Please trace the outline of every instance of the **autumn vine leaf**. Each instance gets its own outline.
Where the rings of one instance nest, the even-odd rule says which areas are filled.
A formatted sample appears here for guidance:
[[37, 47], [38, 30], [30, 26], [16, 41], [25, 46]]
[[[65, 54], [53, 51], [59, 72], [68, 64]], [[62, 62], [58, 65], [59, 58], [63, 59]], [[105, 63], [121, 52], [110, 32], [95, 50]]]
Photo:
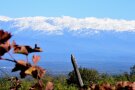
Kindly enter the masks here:
[[1, 29], [0, 32], [0, 44], [2, 44], [9, 40], [10, 39], [12, 35], [9, 33]]
[[31, 68], [31, 64], [29, 63], [27, 63], [23, 60], [17, 60], [15, 66], [12, 70], [12, 72], [20, 71], [20, 74], [21, 78], [25, 78], [27, 74], [25, 74], [25, 72], [30, 66]]
[[46, 89], [44, 90], [54, 90], [54, 86], [53, 82], [47, 82], [46, 87]]
[[44, 71], [46, 70], [41, 67], [37, 66], [33, 66], [29, 63], [28, 63], [23, 60], [17, 60], [15, 66], [12, 70], [12, 72], [20, 71], [20, 74], [21, 78], [24, 78], [28, 75], [30, 75], [34, 78], [39, 79], [43, 77], [46, 71]]
[[39, 47], [37, 47], [36, 43], [34, 48], [30, 47], [32, 46], [24, 45], [17, 45], [15, 41], [13, 41], [13, 45], [14, 53], [22, 54], [27, 55], [30, 53], [37, 52], [42, 52], [42, 49]]
[[17, 64], [24, 65], [22, 66], [27, 66], [28, 62], [27, 64], [24, 60], [17, 60]]
[[36, 43], [34, 48], [33, 48], [27, 45], [18, 45], [14, 42], [16, 41], [13, 41], [13, 45], [14, 53], [21, 54], [22, 54], [26, 55], [27, 61], [28, 63], [28, 54], [35, 52], [42, 52], [42, 50], [39, 46], [38, 48]]
[[33, 66], [31, 67], [25, 71], [25, 74], [33, 76], [33, 78], [38, 79], [42, 78], [44, 75], [46, 71], [44, 71], [46, 70], [41, 67], [37, 66]]
[[9, 40], [7, 41], [3, 44], [0, 44], [0, 56], [2, 56], [6, 53], [11, 49], [11, 46]]
[[34, 55], [33, 54], [33, 59], [32, 60], [34, 64], [35, 66], [40, 59], [40, 56]]
[[34, 66], [33, 66], [29, 68], [25, 71], [25, 74], [32, 75], [32, 72], [36, 71], [36, 67]]
[[22, 54], [27, 55], [28, 55], [28, 51], [26, 47], [29, 47], [30, 49], [30, 46], [22, 46], [16, 45], [15, 41], [14, 40], [12, 44], [13, 44], [14, 53]]
[[10, 33], [3, 31], [5, 30], [0, 30], [0, 58], [2, 56], [10, 50], [11, 48], [9, 40], [10, 39], [12, 35]]
[[[33, 49], [31, 46], [25, 45], [19, 45], [15, 43], [17, 42], [13, 41], [11, 45], [10, 42], [11, 41], [9, 41], [12, 36], [10, 33], [3, 30], [0, 30], [0, 58], [2, 60], [9, 61], [15, 63], [15, 65], [13, 69], [12, 68], [12, 72], [20, 71], [20, 76], [21, 78], [25, 78], [27, 75], [31, 75], [33, 78], [37, 79], [38, 83], [37, 82], [34, 86], [35, 88], [38, 84], [38, 88], [41, 88], [37, 90], [39, 90], [43, 89], [43, 83], [41, 78], [43, 77], [46, 71], [46, 70], [41, 67], [40, 67], [36, 65], [39, 60], [40, 60], [40, 56], [36, 55], [33, 55], [33, 56], [32, 60], [34, 64], [33, 65], [30, 63], [28, 63], [28, 56], [30, 53], [37, 52], [42, 52], [42, 49], [35, 44], [35, 46]], [[10, 48], [11, 50], [13, 47], [13, 51], [14, 53], [26, 55], [27, 61], [27, 62], [24, 60], [18, 60], [14, 59], [14, 57], [10, 54], [9, 50], [10, 52]], [[2, 56], [6, 53], [8, 53], [11, 57], [13, 59], [5, 58], [1, 57]]]

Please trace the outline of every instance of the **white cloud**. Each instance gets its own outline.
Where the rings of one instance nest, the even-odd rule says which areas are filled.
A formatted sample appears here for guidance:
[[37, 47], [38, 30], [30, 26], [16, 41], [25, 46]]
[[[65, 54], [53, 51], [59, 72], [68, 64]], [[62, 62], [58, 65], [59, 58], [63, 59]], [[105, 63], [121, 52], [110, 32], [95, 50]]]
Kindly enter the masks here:
[[5, 22], [13, 19], [10, 18], [5, 16], [0, 16], [0, 21], [5, 21]]
[[[11, 28], [16, 28], [20, 30], [25, 30], [29, 29], [37, 31], [52, 32], [57, 32], [61, 33], [64, 29], [71, 31], [80, 31], [84, 32], [86, 29], [87, 33], [92, 30], [95, 30], [95, 32], [102, 31], [119, 31], [117, 32], [126, 31], [135, 31], [135, 20], [122, 20], [106, 18], [98, 18], [92, 17], [80, 18], [76, 18], [68, 16], [58, 17], [43, 17], [39, 16], [35, 17], [27, 17], [17, 18], [13, 18], [2, 16], [0, 16], [0, 21], [5, 23], [12, 22]], [[2, 27], [2, 26], [0, 27], [1, 29]]]

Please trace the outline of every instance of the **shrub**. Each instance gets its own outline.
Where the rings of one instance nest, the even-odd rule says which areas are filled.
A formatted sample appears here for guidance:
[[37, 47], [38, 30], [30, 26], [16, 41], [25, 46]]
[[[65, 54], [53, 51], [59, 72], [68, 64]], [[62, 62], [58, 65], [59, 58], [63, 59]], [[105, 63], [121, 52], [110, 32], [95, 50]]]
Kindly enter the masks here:
[[[99, 74], [97, 70], [92, 69], [82, 68], [80, 66], [79, 70], [83, 81], [85, 85], [91, 84], [89, 83], [91, 82], [96, 83], [99, 79]], [[76, 78], [74, 70], [70, 72], [69, 71], [67, 82], [69, 84], [78, 84], [77, 78]]]

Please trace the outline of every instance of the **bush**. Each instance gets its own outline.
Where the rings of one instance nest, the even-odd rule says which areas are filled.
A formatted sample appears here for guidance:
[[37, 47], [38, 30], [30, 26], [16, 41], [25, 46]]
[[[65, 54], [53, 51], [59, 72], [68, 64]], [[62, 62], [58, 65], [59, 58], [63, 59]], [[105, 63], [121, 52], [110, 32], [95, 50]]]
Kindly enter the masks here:
[[[96, 83], [99, 79], [99, 75], [98, 71], [97, 71], [93, 69], [81, 68], [80, 66], [79, 70], [83, 81], [85, 85], [91, 84], [89, 83], [91, 82]], [[74, 70], [70, 72], [69, 71], [67, 82], [69, 84], [78, 84], [78, 83]]]
[[130, 66], [130, 75], [135, 75], [135, 66], [134, 64], [131, 68]]
[[100, 75], [100, 81], [99, 79], [98, 84], [107, 83], [114, 84], [115, 82], [115, 80], [113, 76], [105, 73], [104, 73]]

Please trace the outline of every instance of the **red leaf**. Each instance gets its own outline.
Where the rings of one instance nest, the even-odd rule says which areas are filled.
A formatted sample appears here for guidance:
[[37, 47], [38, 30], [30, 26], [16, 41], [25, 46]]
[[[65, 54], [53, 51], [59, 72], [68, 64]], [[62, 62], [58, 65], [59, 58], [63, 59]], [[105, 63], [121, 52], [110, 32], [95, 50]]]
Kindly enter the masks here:
[[21, 78], [26, 78], [24, 77], [28, 74], [25, 74], [25, 71], [31, 67], [31, 64], [29, 63], [27, 63], [23, 60], [17, 60], [15, 66], [12, 70], [12, 72], [21, 71], [20, 74]]
[[26, 71], [25, 69], [25, 74], [28, 75], [34, 76], [32, 77], [38, 79], [39, 79], [43, 77], [46, 71], [46, 70], [38, 66], [33, 66], [29, 67]]
[[7, 41], [3, 44], [0, 44], [0, 56], [2, 56], [6, 53], [11, 49], [11, 46], [9, 41]]
[[14, 53], [22, 54], [27, 55], [28, 55], [28, 51], [26, 47], [24, 46], [20, 46], [16, 45], [12, 48], [14, 48]]
[[3, 30], [0, 30], [0, 44], [4, 43], [10, 39], [12, 35], [9, 33]]
[[40, 59], [40, 56], [34, 55], [33, 54], [33, 59], [32, 60], [34, 64], [35, 66]]
[[38, 72], [38, 77], [39, 79], [43, 77], [46, 72], [46, 70], [41, 67], [38, 66], [36, 67]]
[[38, 48], [37, 45], [33, 48], [31, 46], [25, 45], [18, 45], [14, 42], [16, 41], [13, 41], [12, 45], [14, 49], [14, 53], [22, 54], [27, 55], [30, 53], [37, 52], [42, 52], [42, 50], [39, 46]]
[[47, 82], [46, 89], [44, 90], [54, 90], [54, 86], [53, 82]]
[[17, 60], [17, 64], [19, 64], [25, 66], [28, 64], [23, 60]]

